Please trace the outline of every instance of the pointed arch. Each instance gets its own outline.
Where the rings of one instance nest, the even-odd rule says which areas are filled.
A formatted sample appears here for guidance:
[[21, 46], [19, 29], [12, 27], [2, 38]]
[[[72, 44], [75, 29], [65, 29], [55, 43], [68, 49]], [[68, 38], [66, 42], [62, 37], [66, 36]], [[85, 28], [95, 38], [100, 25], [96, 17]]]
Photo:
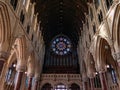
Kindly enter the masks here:
[[114, 14], [114, 19], [112, 29], [112, 38], [114, 42], [114, 47], [117, 53], [119, 49], [120, 52], [120, 3], [119, 3], [116, 8], [115, 15]]
[[42, 90], [51, 90], [53, 88], [51, 84], [47, 83], [43, 85], [41, 89]]
[[[99, 36], [98, 35], [97, 40], [96, 44], [97, 42], [95, 49], [96, 47], [95, 51], [96, 55], [95, 54], [96, 58], [95, 56], [96, 62], [97, 66], [96, 64], [97, 67], [96, 67], [98, 71], [105, 71], [106, 70], [105, 65], [106, 67], [107, 62], [109, 63], [114, 62], [115, 62], [113, 58], [112, 53], [113, 52], [112, 48], [107, 40]], [[109, 60], [110, 61], [106, 61], [108, 58], [108, 57], [111, 57], [111, 59], [109, 58]], [[108, 56], [108, 55], [109, 55], [110, 56]], [[113, 63], [113, 64], [114, 64], [115, 63]]]
[[17, 59], [17, 67], [16, 68], [18, 69], [22, 67], [24, 70], [27, 62], [26, 57], [27, 50], [26, 52], [26, 37], [23, 35], [19, 37], [15, 40], [15, 43], [14, 48], [16, 53]]
[[10, 47], [10, 43], [11, 39], [10, 41], [11, 33], [11, 28], [9, 15], [7, 7], [3, 2], [0, 2], [0, 52], [6, 52], [11, 49], [10, 48], [9, 45]]
[[78, 84], [74, 83], [72, 83], [70, 87], [70, 90], [80, 90], [80, 86]]

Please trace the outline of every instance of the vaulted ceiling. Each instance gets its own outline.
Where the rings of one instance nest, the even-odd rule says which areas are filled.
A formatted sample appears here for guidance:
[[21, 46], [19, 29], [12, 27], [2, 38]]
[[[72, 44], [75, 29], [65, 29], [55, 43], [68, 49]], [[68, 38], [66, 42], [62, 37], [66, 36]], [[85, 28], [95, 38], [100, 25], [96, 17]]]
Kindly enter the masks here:
[[35, 11], [39, 13], [38, 18], [39, 21], [41, 21], [41, 24], [40, 24], [42, 28], [42, 32], [44, 39], [46, 45], [49, 45], [51, 40], [57, 35], [62, 34], [63, 34], [69, 37], [74, 44], [77, 45], [79, 38], [80, 28], [82, 28], [82, 22], [86, 21], [85, 20], [85, 13], [88, 13], [87, 2], [91, 2], [91, 0], [87, 1], [89, 0], [32, 0], [32, 2], [36, 2], [36, 6]]

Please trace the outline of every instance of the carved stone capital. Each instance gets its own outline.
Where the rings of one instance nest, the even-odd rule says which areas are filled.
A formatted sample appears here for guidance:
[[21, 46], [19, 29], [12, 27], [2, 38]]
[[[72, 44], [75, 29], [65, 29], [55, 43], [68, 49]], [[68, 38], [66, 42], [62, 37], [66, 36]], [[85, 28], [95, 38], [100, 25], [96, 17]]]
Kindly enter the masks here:
[[35, 77], [34, 79], [35, 81], [39, 81], [40, 79], [40, 77]]
[[16, 70], [20, 72], [24, 72], [26, 67], [24, 66], [17, 65], [16, 68]]
[[34, 73], [27, 73], [28, 78], [29, 77], [33, 77], [34, 75]]
[[8, 60], [7, 59], [9, 55], [7, 52], [0, 51], [0, 58], [4, 60]]
[[120, 60], [120, 52], [116, 52], [118, 53], [114, 53], [113, 58], [116, 60]]
[[106, 72], [107, 70], [108, 69], [104, 66], [102, 67], [98, 67], [97, 70], [98, 72], [103, 73], [101, 72]]

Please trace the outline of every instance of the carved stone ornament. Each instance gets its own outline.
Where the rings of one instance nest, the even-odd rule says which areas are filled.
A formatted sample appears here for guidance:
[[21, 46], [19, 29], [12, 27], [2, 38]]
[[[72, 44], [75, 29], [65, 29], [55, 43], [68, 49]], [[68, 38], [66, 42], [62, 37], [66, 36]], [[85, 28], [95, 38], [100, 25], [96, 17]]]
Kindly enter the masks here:
[[116, 53], [113, 55], [113, 57], [115, 60], [120, 60], [120, 52]]
[[5, 59], [5, 61], [8, 57], [8, 53], [6, 52], [1, 51], [0, 54], [0, 58]]

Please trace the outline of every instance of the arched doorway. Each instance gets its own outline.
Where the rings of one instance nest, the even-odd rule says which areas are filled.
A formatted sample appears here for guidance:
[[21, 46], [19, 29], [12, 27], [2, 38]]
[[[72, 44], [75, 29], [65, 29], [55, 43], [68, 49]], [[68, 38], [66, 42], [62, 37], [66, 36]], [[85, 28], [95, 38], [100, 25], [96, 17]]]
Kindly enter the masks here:
[[80, 90], [80, 89], [79, 85], [75, 84], [74, 82], [73, 84], [71, 84], [70, 90]]
[[53, 86], [52, 88], [51, 84], [47, 83], [45, 84], [44, 84], [41, 90], [52, 90]]

